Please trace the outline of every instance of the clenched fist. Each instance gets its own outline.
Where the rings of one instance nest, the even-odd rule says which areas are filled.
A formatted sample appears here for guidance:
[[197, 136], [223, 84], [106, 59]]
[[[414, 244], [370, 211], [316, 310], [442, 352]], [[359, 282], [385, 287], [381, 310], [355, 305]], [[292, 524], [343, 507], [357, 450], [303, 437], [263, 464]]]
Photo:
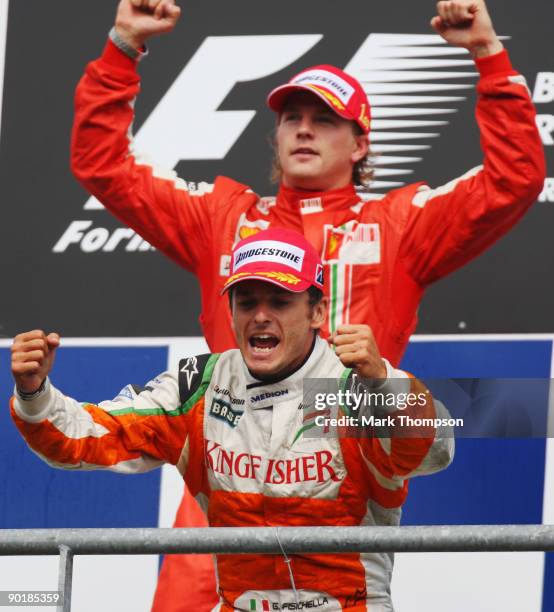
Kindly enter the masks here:
[[437, 15], [431, 21], [431, 26], [450, 44], [468, 49], [474, 57], [482, 57], [496, 53], [502, 50], [503, 46], [496, 34], [484, 0], [452, 0], [437, 2]]
[[358, 375], [364, 378], [374, 378], [387, 379], [387, 373], [386, 367], [381, 357], [372, 331], [370, 327], [366, 325], [342, 325], [337, 328], [335, 332], [329, 336], [328, 342], [336, 347], [335, 350], [336, 354], [344, 365], [348, 367], [352, 367]]
[[60, 343], [60, 336], [54, 332], [47, 335], [41, 330], [35, 330], [15, 336], [11, 349], [12, 356], [11, 365], [12, 373], [18, 390], [24, 393], [33, 393], [38, 390], [48, 375], [53, 365], [56, 349]]
[[140, 49], [151, 36], [168, 32], [174, 28], [180, 16], [181, 10], [176, 4], [174, 0], [121, 0], [117, 10], [115, 25], [118, 34], [126, 43], [136, 49]]

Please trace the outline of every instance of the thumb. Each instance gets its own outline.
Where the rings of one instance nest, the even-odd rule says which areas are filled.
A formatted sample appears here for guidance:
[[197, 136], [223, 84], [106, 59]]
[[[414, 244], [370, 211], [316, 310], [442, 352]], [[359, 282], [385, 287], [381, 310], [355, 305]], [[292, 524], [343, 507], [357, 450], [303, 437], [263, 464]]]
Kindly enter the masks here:
[[179, 17], [181, 12], [181, 8], [175, 4], [163, 1], [159, 3], [154, 12], [154, 16], [158, 19], [168, 19], [176, 22]]
[[431, 19], [430, 24], [433, 29], [438, 33], [441, 34], [446, 30], [448, 29], [448, 26], [443, 20], [440, 16], [436, 16]]
[[61, 340], [59, 334], [53, 332], [48, 335], [46, 339], [48, 344], [48, 348], [53, 351], [54, 350], [58, 348], [61, 342]]
[[179, 6], [175, 5], [169, 5], [167, 8], [168, 13], [170, 18], [176, 19], [180, 16], [181, 12], [181, 8]]

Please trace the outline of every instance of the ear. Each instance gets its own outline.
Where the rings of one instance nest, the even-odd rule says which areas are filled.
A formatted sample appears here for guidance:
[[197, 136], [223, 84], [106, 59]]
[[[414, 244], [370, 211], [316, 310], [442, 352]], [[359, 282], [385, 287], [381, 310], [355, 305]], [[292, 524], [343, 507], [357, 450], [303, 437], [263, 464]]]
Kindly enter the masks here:
[[321, 301], [312, 307], [311, 322], [310, 327], [315, 330], [320, 329], [325, 323], [327, 319], [329, 300], [327, 297], [323, 297]]
[[369, 148], [369, 142], [367, 134], [360, 134], [358, 135], [354, 135], [355, 143], [355, 147], [351, 155], [351, 159], [354, 164], [367, 156]]

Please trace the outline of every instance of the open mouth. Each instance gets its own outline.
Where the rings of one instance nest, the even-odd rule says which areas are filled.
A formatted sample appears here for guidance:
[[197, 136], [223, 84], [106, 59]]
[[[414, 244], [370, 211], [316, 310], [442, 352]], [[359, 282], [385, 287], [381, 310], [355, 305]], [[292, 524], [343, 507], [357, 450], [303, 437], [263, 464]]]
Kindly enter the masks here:
[[252, 348], [254, 352], [263, 353], [268, 353], [275, 349], [281, 341], [277, 337], [271, 334], [257, 334], [250, 336], [249, 343]]
[[300, 147], [293, 151], [293, 155], [317, 155], [316, 151], [308, 147]]

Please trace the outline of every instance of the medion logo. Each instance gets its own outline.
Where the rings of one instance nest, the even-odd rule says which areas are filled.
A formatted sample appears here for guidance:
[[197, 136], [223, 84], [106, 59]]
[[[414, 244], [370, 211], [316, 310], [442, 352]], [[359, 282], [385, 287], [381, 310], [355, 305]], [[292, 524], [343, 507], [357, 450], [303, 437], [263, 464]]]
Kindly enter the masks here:
[[[424, 34], [369, 34], [344, 69], [363, 83], [372, 105], [371, 138], [375, 169], [372, 191], [386, 190], [404, 185], [404, 178], [412, 173], [416, 164], [422, 161], [421, 153], [430, 148], [430, 140], [439, 136], [441, 129], [449, 124], [448, 116], [456, 111], [465, 99], [465, 90], [471, 89], [477, 76], [473, 62], [465, 50], [447, 45], [440, 36]], [[207, 37], [181, 72], [133, 138], [133, 151], [143, 152], [156, 162], [155, 170], [163, 171], [166, 178], [181, 160], [223, 159], [245, 131], [256, 114], [256, 110], [217, 110], [236, 84], [261, 79], [282, 70], [300, 58], [323, 38], [323, 34], [277, 35]], [[126, 227], [110, 231], [88, 220], [71, 222], [52, 250], [57, 254], [77, 248], [86, 253], [123, 251], [138, 252], [154, 250]], [[213, 69], [218, 66], [217, 79], [212, 79], [203, 91], [202, 99], [190, 95]], [[103, 206], [93, 196], [84, 205], [85, 211], [103, 211]], [[266, 139], [260, 134], [260, 147]]]
[[262, 401], [266, 399], [269, 399], [282, 396], [288, 394], [288, 389], [284, 389], [271, 392], [265, 392], [252, 397], [251, 400], [253, 402], [257, 402]]

